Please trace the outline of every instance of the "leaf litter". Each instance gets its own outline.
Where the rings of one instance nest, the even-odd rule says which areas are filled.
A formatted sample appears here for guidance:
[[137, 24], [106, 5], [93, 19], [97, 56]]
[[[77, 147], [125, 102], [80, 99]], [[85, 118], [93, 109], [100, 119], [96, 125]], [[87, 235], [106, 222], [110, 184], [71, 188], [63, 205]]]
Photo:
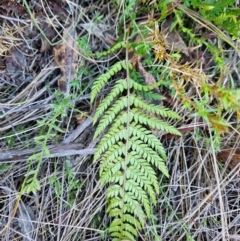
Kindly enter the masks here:
[[54, 59], [58, 66], [60, 67], [62, 74], [61, 78], [58, 81], [58, 86], [61, 91], [68, 96], [69, 92], [69, 80], [74, 79], [76, 71], [79, 66], [78, 59], [79, 55], [79, 51], [77, 47], [77, 44], [76, 33], [72, 25], [68, 29], [64, 30], [63, 35], [63, 41], [56, 46], [53, 50]]

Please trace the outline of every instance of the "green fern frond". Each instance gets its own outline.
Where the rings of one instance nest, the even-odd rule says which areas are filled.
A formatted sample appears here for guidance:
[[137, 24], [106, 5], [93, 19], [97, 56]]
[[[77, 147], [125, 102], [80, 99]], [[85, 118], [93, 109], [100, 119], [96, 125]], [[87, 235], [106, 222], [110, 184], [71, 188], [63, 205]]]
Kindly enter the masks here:
[[108, 95], [103, 100], [99, 106], [94, 116], [94, 123], [95, 123], [105, 110], [107, 110], [112, 102], [123, 90], [127, 89], [127, 81], [124, 79], [120, 79], [116, 81], [116, 83], [114, 87]]
[[128, 192], [134, 195], [137, 201], [143, 205], [146, 213], [149, 218], [150, 215], [150, 205], [148, 197], [146, 191], [138, 184], [140, 184], [138, 179], [140, 179], [140, 177], [138, 176], [136, 177], [137, 181], [136, 181], [133, 179], [134, 173], [133, 174], [129, 168], [128, 170], [131, 175], [127, 175], [127, 172], [126, 174], [127, 178], [130, 178], [126, 180], [125, 183], [124, 191], [127, 192]]
[[134, 122], [132, 122], [129, 128], [128, 133], [126, 133], [127, 131], [124, 127], [123, 125], [119, 126], [119, 127], [114, 124], [104, 136], [101, 140], [99, 144], [95, 154], [95, 158], [97, 159], [107, 150], [109, 146], [114, 146], [117, 142], [121, 141], [126, 140], [126, 138], [127, 134], [129, 138], [132, 136], [136, 136], [144, 142], [146, 143], [153, 149], [165, 160], [166, 160], [165, 150], [164, 149], [158, 139], [148, 130], [144, 127]]
[[146, 161], [151, 164], [158, 168], [164, 175], [168, 177], [169, 175], [163, 159], [158, 155], [155, 151], [148, 147], [149, 146], [137, 138], [136, 137], [129, 140], [129, 144], [130, 144], [133, 151], [135, 151], [141, 155], [145, 160]]
[[121, 140], [124, 140], [127, 135], [126, 131], [128, 131], [124, 128], [125, 127], [121, 125], [119, 128], [120, 129], [113, 127], [113, 128], [111, 127], [107, 133], [104, 136], [101, 140], [95, 153], [95, 156], [96, 160], [107, 150], [109, 146], [113, 146], [118, 142]]
[[[128, 98], [125, 96], [124, 96], [120, 98], [112, 105], [112, 107], [107, 110], [105, 114], [102, 118], [99, 124], [95, 133], [94, 138], [95, 138], [100, 135], [99, 134], [103, 132], [109, 124], [111, 124], [120, 111], [127, 107], [128, 103]], [[96, 120], [93, 121], [96, 122]]]
[[[127, 213], [131, 213], [136, 217], [139, 219], [131, 219], [134, 220], [130, 223], [135, 223], [137, 228], [141, 228], [144, 225], [146, 216], [140, 203], [136, 201], [136, 199], [132, 193], [127, 192], [119, 185], [114, 185], [110, 187], [109, 187], [107, 191], [107, 198], [109, 202], [107, 210], [111, 217], [116, 217], [116, 214], [111, 210], [115, 210], [114, 211], [118, 208], [120, 208], [120, 214], [119, 216], [127, 215]], [[115, 218], [113, 222], [119, 219]], [[123, 225], [122, 221], [120, 224]], [[110, 227], [113, 226], [112, 223]]]
[[[133, 180], [140, 185], [151, 198], [154, 204], [155, 202], [156, 204], [156, 199], [155, 194], [159, 192], [158, 188], [159, 190], [157, 179], [154, 174], [155, 174], [154, 170], [153, 169], [149, 163], [148, 163], [143, 159], [138, 154], [134, 152], [132, 152], [129, 156], [130, 161], [131, 165], [127, 168], [126, 175], [127, 179], [131, 179]], [[123, 159], [121, 158], [117, 158], [118, 162], [112, 163], [114, 162], [111, 162], [104, 166], [104, 169], [101, 165], [102, 172], [101, 173], [102, 180], [102, 184], [104, 184], [108, 182], [116, 182], [122, 185], [124, 180], [123, 177], [122, 173], [120, 171], [123, 167], [125, 163]]]
[[157, 129], [166, 132], [176, 135], [181, 135], [181, 134], [177, 129], [165, 122], [158, 119], [159, 118], [153, 117], [149, 118], [149, 115], [143, 113], [136, 108], [133, 108], [131, 111], [135, 122], [140, 123], [144, 125], [148, 125], [150, 128], [155, 129]]
[[[135, 82], [132, 78], [118, 80], [110, 92], [97, 108], [94, 118], [94, 123], [98, 123], [94, 136], [96, 138], [106, 131], [99, 143], [94, 156], [94, 161], [101, 160], [100, 165], [100, 179], [101, 185], [108, 185], [107, 194], [107, 198], [108, 204], [107, 211], [112, 220], [109, 229], [113, 240], [124, 240], [122, 239], [134, 240], [137, 235], [137, 229], [143, 228], [145, 223], [146, 218], [150, 216], [150, 203], [156, 204], [156, 196], [159, 192], [159, 186], [155, 169], [161, 170], [162, 174], [168, 177], [168, 171], [165, 162], [167, 158], [165, 151], [161, 143], [156, 136], [153, 135], [149, 128], [156, 129], [176, 135], [182, 135], [174, 127], [159, 118], [179, 119], [180, 118], [176, 113], [169, 109], [161, 106], [150, 104], [140, 96], [133, 92], [139, 91], [148, 92], [159, 86], [159, 83], [149, 86], [145, 86]], [[97, 78], [93, 86], [91, 102], [107, 82], [115, 73], [125, 68], [132, 68], [132, 66], [124, 61], [117, 63], [106, 73]]]
[[113, 160], [117, 158], [119, 156], [123, 155], [125, 151], [125, 144], [123, 142], [119, 141], [118, 143], [112, 146], [108, 147], [108, 149], [104, 154], [101, 159], [102, 159], [102, 161], [108, 160], [109, 159], [113, 159]]
[[174, 119], [180, 119], [180, 117], [176, 112], [172, 111], [169, 109], [162, 106], [157, 106], [153, 104], [146, 103], [141, 97], [134, 95], [132, 95], [131, 98], [133, 98], [133, 102], [135, 107], [138, 107], [146, 111], [150, 112], [154, 114], [161, 115], [163, 117], [168, 117]]
[[[95, 81], [92, 88], [91, 97], [91, 104], [95, 98], [97, 94], [100, 93], [101, 90], [110, 78], [115, 75], [115, 74], [123, 69], [126, 69], [126, 61], [124, 60], [125, 61], [120, 61], [114, 64], [106, 73], [99, 76]], [[128, 68], [132, 67], [131, 66], [130, 62], [129, 64], [128, 62]]]
[[[141, 98], [136, 96], [134, 94], [129, 98], [126, 96], [119, 98], [105, 114], [102, 118], [95, 133], [94, 138], [100, 135], [107, 126], [112, 123], [120, 111], [127, 107], [128, 105], [141, 108], [143, 110], [147, 111], [166, 117], [178, 119], [181, 118], [176, 113], [172, 111], [167, 108], [165, 108], [144, 102]], [[161, 130], [177, 135], [181, 134], [173, 127], [164, 122], [161, 121], [154, 117], [152, 117], [152, 122], [146, 114], [142, 113], [135, 108], [132, 109], [136, 111], [136, 113], [132, 113], [136, 122], [139, 122], [143, 124], [146, 124], [152, 128]], [[110, 103], [103, 102], [105, 103], [99, 106], [96, 115], [99, 119], [100, 114], [107, 109]], [[94, 124], [97, 120], [94, 116]]]
[[150, 101], [157, 101], [164, 100], [165, 98], [164, 96], [158, 95], [160, 94], [152, 91], [145, 92], [141, 91], [136, 91], [136, 93], [140, 95], [143, 99], [146, 99]]
[[127, 48], [127, 45], [125, 41], [120, 41], [122, 42], [119, 42], [114, 45], [108, 50], [103, 52], [99, 52], [93, 55], [96, 55], [98, 58], [106, 56], [111, 54], [115, 52], [119, 49], [123, 48]]
[[162, 145], [156, 137], [148, 130], [144, 127], [134, 122], [132, 122], [130, 128], [131, 132], [132, 130], [132, 135], [137, 137], [142, 140], [142, 141], [146, 143], [153, 149], [165, 160], [167, 159], [165, 152], [165, 150]]
[[160, 82], [160, 81], [150, 85], [143, 85], [134, 81], [135, 80], [129, 79], [129, 84], [130, 88], [134, 88], [135, 90], [147, 92], [151, 91], [155, 89], [160, 86], [162, 82]]
[[[129, 159], [131, 167], [132, 168], [141, 172], [143, 174], [141, 175], [143, 179], [147, 179], [144, 183], [144, 185], [148, 185], [146, 187], [148, 190], [149, 195], [152, 196], [151, 190], [152, 190], [149, 185], [152, 185], [154, 189], [154, 190], [157, 194], [159, 191], [159, 187], [157, 179], [155, 175], [155, 172], [151, 165], [147, 162], [136, 152], [132, 151], [129, 155]], [[156, 196], [152, 197], [153, 202], [155, 203], [155, 197]], [[150, 183], [148, 182], [149, 180], [150, 182]], [[153, 194], [155, 195], [154, 192]]]

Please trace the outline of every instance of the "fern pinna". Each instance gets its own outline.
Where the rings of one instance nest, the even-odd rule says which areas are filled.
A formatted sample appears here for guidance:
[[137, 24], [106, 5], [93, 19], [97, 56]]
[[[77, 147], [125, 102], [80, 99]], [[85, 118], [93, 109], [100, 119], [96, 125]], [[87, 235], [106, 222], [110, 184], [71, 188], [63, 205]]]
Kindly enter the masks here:
[[[157, 129], [177, 135], [181, 134], [173, 127], [153, 115], [171, 118], [180, 118], [176, 113], [164, 107], [150, 104], [137, 93], [150, 91], [157, 86], [148, 86], [139, 84], [129, 77], [117, 80], [114, 87], [97, 108], [94, 118], [94, 123], [98, 123], [94, 138], [104, 133], [97, 148], [94, 158], [95, 162], [100, 159], [100, 175], [101, 185], [108, 185], [107, 194], [107, 211], [112, 220], [109, 229], [113, 240], [135, 240], [138, 230], [144, 227], [146, 218], [150, 216], [150, 207], [151, 203], [156, 204], [156, 196], [159, 192], [159, 186], [155, 170], [156, 169], [160, 170], [165, 176], [169, 175], [165, 164], [166, 156], [165, 150], [159, 140], [147, 128]], [[120, 71], [125, 70], [129, 71], [133, 69], [129, 61], [121, 61], [113, 65], [107, 73], [103, 74], [97, 78], [93, 85], [91, 96], [91, 102], [93, 102], [96, 96], [101, 90], [110, 78]]]

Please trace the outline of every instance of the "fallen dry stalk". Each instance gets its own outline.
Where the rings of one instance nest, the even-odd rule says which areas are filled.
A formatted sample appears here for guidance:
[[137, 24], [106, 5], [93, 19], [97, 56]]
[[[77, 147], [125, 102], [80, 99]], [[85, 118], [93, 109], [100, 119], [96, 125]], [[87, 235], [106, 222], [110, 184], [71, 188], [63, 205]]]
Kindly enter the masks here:
[[[77, 143], [76, 144], [72, 144], [49, 146], [48, 147], [50, 154], [49, 156], [44, 156], [44, 158], [55, 157], [60, 157], [76, 155], [90, 155], [94, 154], [96, 148], [92, 148], [82, 149], [84, 145]], [[28, 158], [35, 153], [38, 153], [42, 151], [42, 148], [38, 148], [37, 151], [34, 147], [30, 149], [26, 149], [21, 151], [19, 150], [14, 150], [7, 152], [2, 152], [0, 158], [0, 163], [4, 163], [15, 162], [24, 161]]]

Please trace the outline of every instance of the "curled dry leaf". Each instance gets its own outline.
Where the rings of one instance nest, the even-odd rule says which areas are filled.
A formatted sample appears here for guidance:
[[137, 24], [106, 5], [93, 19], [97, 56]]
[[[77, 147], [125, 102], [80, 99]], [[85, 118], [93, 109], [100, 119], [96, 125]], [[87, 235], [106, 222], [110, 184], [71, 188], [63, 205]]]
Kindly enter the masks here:
[[[50, 24], [45, 21], [38, 21], [40, 22], [40, 26], [41, 28], [44, 32], [47, 38], [51, 41], [53, 40], [56, 35], [56, 31], [54, 29]], [[50, 45], [47, 41], [42, 35], [41, 37], [41, 47], [40, 51], [41, 53], [45, 52], [49, 50], [51, 46]]]
[[189, 56], [189, 52], [187, 47], [185, 43], [182, 39], [178, 32], [176, 30], [170, 31], [170, 27], [172, 23], [171, 19], [169, 18], [163, 21], [161, 25], [161, 32], [163, 35], [166, 47], [170, 50], [177, 51], [175, 52], [180, 52], [186, 55], [187, 56]]
[[86, 120], [87, 116], [87, 113], [83, 114], [83, 113], [79, 114], [73, 116], [76, 118], [77, 122], [77, 124], [81, 124], [82, 123]]
[[[154, 77], [151, 73], [147, 72], [143, 66], [140, 60], [140, 59], [139, 55], [136, 60], [137, 60], [136, 63], [136, 68], [137, 70], [141, 75], [144, 79], [144, 80], [147, 85], [151, 85], [156, 84], [156, 81]], [[160, 93], [159, 89], [157, 87], [156, 92]]]
[[27, 12], [25, 8], [19, 3], [12, 1], [6, 0], [2, 0], [0, 5], [0, 9], [6, 10], [8, 12], [16, 13], [22, 15], [26, 14]]
[[234, 169], [240, 162], [240, 149], [238, 149], [234, 151], [231, 149], [227, 150], [224, 150], [220, 152], [219, 151], [217, 158], [218, 156], [219, 161], [224, 163], [227, 164], [230, 169]]
[[110, 25], [104, 24], [96, 24], [92, 22], [88, 22], [90, 23], [86, 23], [80, 24], [81, 27], [90, 33], [103, 40], [103, 41], [107, 41], [107, 43], [112, 44], [114, 44], [114, 40], [112, 43], [112, 39], [114, 39], [114, 38], [111, 33], [112, 27]]
[[[141, 57], [136, 54], [135, 53], [131, 59], [131, 62], [134, 67], [139, 73], [143, 78], [145, 83], [148, 85], [153, 85], [157, 83], [155, 78], [151, 73], [147, 72], [141, 62]], [[151, 103], [158, 105], [161, 103], [161, 100], [155, 100]], [[153, 90], [156, 94], [157, 92], [160, 96], [160, 91], [158, 87], [157, 87]]]
[[21, 84], [22, 80], [23, 82], [25, 78], [25, 72], [27, 64], [27, 62], [26, 57], [21, 49], [21, 46], [18, 47], [20, 48], [14, 47], [12, 48], [9, 55], [5, 58], [5, 62], [6, 66], [7, 74], [9, 74], [14, 82], [18, 84]]
[[66, 95], [70, 94], [69, 93], [69, 81], [75, 77], [75, 75], [77, 68], [79, 54], [76, 42], [76, 34], [75, 29], [72, 28], [74, 27], [69, 27], [71, 28], [65, 29], [63, 36], [63, 41], [57, 45], [54, 49], [54, 59], [56, 63], [60, 68], [62, 73], [62, 77], [58, 80], [58, 86], [60, 90], [61, 91]]
[[[156, 84], [156, 81], [154, 77], [151, 73], [147, 72], [141, 62], [141, 57], [136, 54], [135, 53], [131, 59], [131, 62], [134, 67], [139, 73], [143, 78], [145, 83], [148, 85], [151, 85]], [[159, 89], [157, 88], [154, 90], [158, 93], [160, 93]]]
[[63, 19], [67, 16], [67, 12], [64, 7], [61, 6], [59, 2], [60, 1], [48, 1], [48, 6], [51, 10], [54, 15], [58, 15], [61, 19]]

